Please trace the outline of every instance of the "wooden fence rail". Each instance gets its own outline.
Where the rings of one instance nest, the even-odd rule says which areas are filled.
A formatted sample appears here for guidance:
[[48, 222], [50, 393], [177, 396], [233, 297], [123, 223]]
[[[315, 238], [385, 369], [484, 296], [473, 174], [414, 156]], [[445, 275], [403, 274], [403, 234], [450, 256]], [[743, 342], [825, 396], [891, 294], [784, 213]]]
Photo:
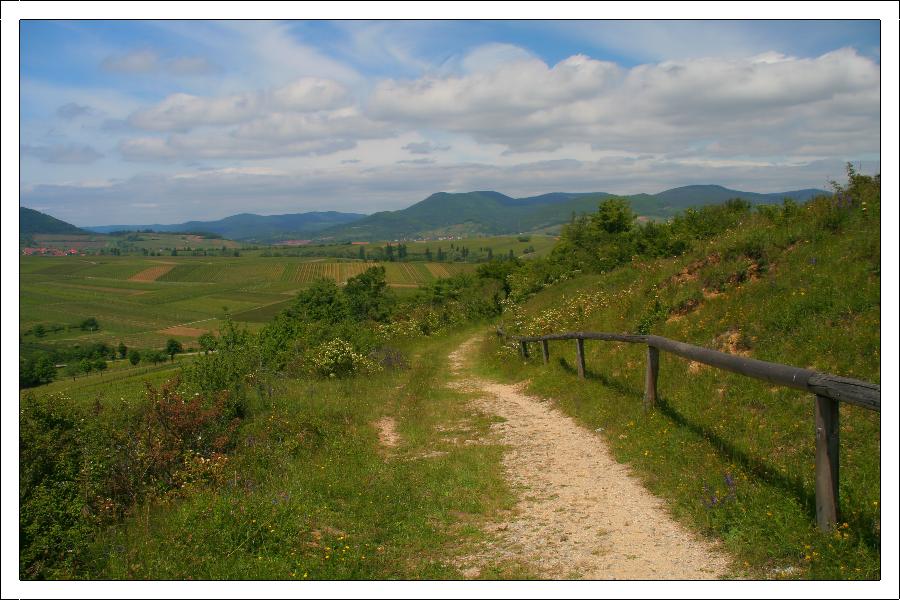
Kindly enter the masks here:
[[816, 437], [816, 475], [815, 490], [817, 523], [820, 531], [831, 531], [837, 522], [839, 503], [838, 492], [839, 470], [839, 402], [845, 402], [880, 412], [881, 404], [880, 385], [791, 366], [743, 357], [688, 344], [659, 336], [592, 332], [569, 332], [535, 336], [508, 336], [502, 328], [497, 330], [499, 336], [519, 342], [521, 353], [527, 359], [529, 355], [528, 343], [541, 342], [543, 364], [549, 364], [549, 341], [576, 340], [578, 377], [585, 378], [584, 340], [595, 340], [645, 344], [647, 348], [647, 364], [645, 380], [644, 411], [654, 408], [657, 397], [660, 350], [697, 362], [750, 377], [812, 393], [815, 398], [814, 414]]

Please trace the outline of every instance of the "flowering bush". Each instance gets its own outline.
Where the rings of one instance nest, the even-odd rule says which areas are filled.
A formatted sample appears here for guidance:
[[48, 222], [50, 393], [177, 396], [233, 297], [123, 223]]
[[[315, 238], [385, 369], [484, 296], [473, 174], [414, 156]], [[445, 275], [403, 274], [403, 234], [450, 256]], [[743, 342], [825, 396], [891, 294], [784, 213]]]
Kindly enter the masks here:
[[318, 346], [310, 355], [309, 360], [312, 371], [318, 375], [328, 377], [342, 377], [362, 373], [373, 373], [381, 370], [381, 366], [366, 356], [355, 351], [353, 345], [339, 338], [335, 338]]

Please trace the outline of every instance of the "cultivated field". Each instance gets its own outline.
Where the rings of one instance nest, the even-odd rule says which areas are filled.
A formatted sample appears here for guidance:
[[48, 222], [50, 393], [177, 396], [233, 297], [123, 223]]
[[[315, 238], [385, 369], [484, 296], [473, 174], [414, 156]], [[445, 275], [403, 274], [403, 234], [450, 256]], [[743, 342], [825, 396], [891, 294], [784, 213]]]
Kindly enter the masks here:
[[[288, 304], [297, 291], [318, 278], [331, 278], [341, 283], [378, 263], [245, 255], [238, 257], [145, 257], [121, 256], [21, 257], [20, 262], [20, 332], [26, 342], [75, 344], [102, 341], [117, 343], [122, 340], [128, 347], [159, 348], [172, 336], [190, 347], [203, 332], [217, 330], [226, 309], [238, 321], [259, 324], [269, 320]], [[387, 282], [399, 292], [410, 291], [424, 283], [474, 269], [476, 265], [447, 263], [385, 263]], [[96, 317], [101, 325], [98, 331], [83, 331], [76, 325], [88, 317]], [[30, 331], [38, 323], [49, 331], [38, 340]]]

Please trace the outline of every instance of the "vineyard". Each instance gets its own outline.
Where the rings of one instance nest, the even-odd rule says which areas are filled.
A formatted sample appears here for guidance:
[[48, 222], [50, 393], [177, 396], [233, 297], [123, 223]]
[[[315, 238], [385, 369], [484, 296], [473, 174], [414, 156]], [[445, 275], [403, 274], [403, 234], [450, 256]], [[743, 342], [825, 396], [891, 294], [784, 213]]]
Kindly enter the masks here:
[[[258, 324], [265, 323], [286, 306], [297, 292], [318, 278], [330, 278], [341, 284], [377, 264], [385, 268], [387, 283], [399, 293], [407, 293], [426, 283], [462, 272], [474, 272], [475, 265], [460, 263], [381, 263], [346, 260], [248, 256], [236, 257], [136, 257], [132, 256], [74, 257], [21, 257], [20, 262], [20, 333], [24, 342], [42, 344], [125, 343], [128, 347], [161, 348], [171, 336], [190, 347], [202, 332], [217, 330], [226, 312], [240, 322]], [[101, 327], [95, 331], [82, 331], [76, 324], [90, 317], [98, 319]], [[39, 340], [31, 331], [37, 324], [44, 327]]]

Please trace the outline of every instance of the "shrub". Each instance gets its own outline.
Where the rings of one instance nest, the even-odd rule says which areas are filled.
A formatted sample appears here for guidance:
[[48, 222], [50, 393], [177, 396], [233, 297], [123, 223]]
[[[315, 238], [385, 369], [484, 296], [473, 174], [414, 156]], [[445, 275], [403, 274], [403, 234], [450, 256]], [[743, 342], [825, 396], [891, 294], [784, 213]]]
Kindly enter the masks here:
[[361, 373], [373, 373], [381, 370], [381, 366], [364, 355], [357, 352], [350, 343], [339, 338], [335, 338], [321, 345], [312, 352], [309, 361], [313, 373], [326, 377], [343, 377]]

